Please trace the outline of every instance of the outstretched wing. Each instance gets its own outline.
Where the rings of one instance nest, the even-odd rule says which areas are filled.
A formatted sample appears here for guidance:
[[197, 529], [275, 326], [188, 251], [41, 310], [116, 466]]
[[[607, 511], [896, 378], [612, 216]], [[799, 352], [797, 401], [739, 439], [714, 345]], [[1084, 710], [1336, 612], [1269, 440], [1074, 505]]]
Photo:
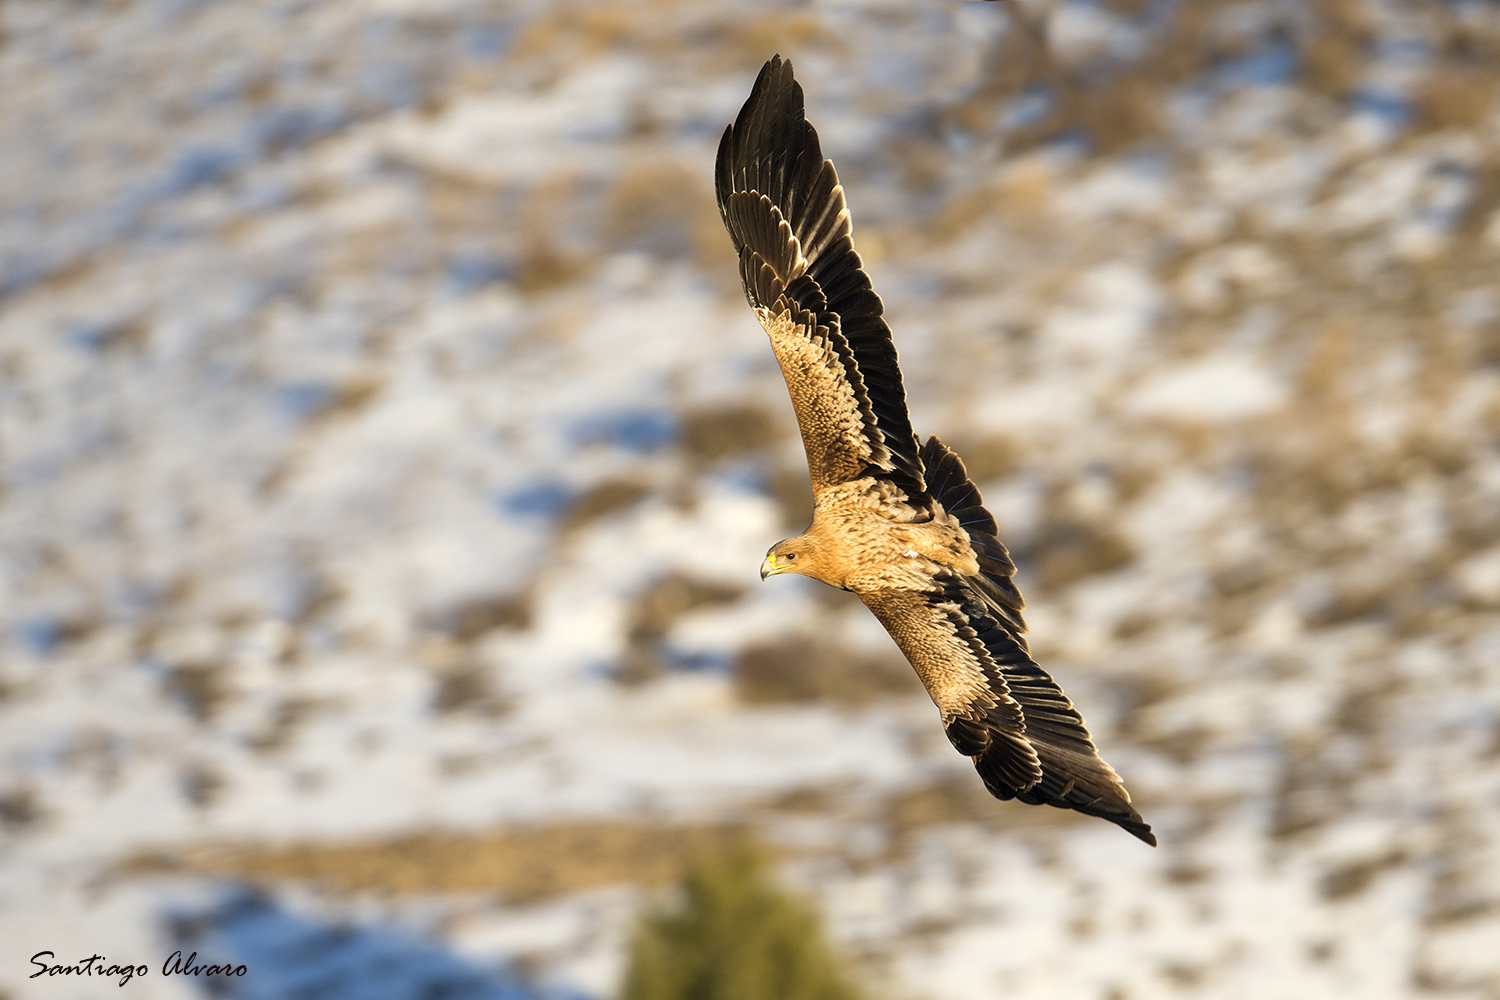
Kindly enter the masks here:
[[922, 449], [929, 494], [967, 531], [980, 563], [980, 574], [960, 576], [948, 570], [937, 574], [928, 590], [887, 590], [861, 596], [910, 660], [941, 712], [946, 733], [956, 749], [972, 758], [988, 790], [997, 798], [1071, 809], [1110, 820], [1154, 847], [1157, 840], [1132, 804], [1118, 773], [1100, 757], [1083, 720], [1055, 680], [1032, 660], [1022, 635], [1021, 596], [1011, 580], [1015, 568], [995, 534], [995, 524], [957, 456], [933, 436]]
[[1033, 788], [1044, 775], [1038, 756], [1027, 736], [1026, 716], [984, 634], [974, 628], [977, 623], [965, 607], [968, 602], [960, 587], [922, 591], [891, 589], [859, 595], [907, 656], [938, 708], [948, 738], [961, 753], [974, 758], [987, 784], [1014, 790]]
[[718, 150], [715, 188], [721, 214], [739, 257], [746, 297], [769, 335], [797, 414], [815, 490], [872, 474], [891, 479], [913, 498], [920, 496], [925, 480], [890, 331], [882, 317], [883, 309], [853, 247], [849, 215], [833, 163], [823, 158], [815, 129], [805, 120], [803, 94], [789, 63], [776, 56], [765, 65], [734, 124], [727, 128]]

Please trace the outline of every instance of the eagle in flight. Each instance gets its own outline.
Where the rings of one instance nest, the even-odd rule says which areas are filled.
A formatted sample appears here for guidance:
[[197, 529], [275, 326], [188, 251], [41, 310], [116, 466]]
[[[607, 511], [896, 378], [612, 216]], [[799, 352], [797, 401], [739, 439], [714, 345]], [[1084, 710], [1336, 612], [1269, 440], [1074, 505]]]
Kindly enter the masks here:
[[764, 66], [745, 105], [718, 145], [715, 197], [736, 251], [747, 300], [767, 333], [788, 387], [804, 443], [815, 500], [813, 523], [800, 535], [774, 544], [762, 564], [761, 577], [797, 572], [856, 594], [889, 632], [927, 688], [953, 747], [971, 758], [989, 793], [1000, 799], [1072, 809], [1111, 821], [1150, 845], [1157, 843], [1114, 769], [1099, 756], [1082, 718], [1060, 687], [1029, 655], [1014, 564], [997, 536], [997, 526], [958, 456], [933, 435], [922, 445], [912, 430], [892, 335], [854, 245], [845, 197], [832, 162], [824, 159], [790, 63], [776, 56]]

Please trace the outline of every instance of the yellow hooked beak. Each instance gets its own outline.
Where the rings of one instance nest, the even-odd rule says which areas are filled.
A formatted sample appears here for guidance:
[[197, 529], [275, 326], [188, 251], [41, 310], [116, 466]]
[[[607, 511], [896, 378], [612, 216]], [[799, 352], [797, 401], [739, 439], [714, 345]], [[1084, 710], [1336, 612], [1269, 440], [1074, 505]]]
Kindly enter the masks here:
[[778, 543], [767, 554], [762, 564], [761, 575], [762, 581], [770, 576], [799, 571], [795, 569], [798, 554], [794, 551], [777, 551], [782, 543]]

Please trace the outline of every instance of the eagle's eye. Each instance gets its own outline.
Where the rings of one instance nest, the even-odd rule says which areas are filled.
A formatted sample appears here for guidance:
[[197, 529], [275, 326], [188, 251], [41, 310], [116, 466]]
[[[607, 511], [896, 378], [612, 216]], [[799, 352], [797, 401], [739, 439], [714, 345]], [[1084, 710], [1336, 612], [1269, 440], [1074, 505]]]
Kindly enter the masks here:
[[784, 555], [785, 560], [789, 561], [793, 561], [796, 557], [796, 553], [788, 553]]

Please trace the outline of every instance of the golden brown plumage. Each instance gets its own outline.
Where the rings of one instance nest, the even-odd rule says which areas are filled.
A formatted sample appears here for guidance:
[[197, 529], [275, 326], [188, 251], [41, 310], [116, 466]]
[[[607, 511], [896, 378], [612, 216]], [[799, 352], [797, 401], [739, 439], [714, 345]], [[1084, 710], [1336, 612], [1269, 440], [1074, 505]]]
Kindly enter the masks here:
[[1029, 656], [1013, 564], [996, 535], [996, 525], [957, 456], [934, 436], [920, 447], [910, 425], [901, 375], [883, 309], [853, 247], [849, 215], [833, 163], [824, 159], [789, 63], [776, 57], [765, 65], [736, 121], [723, 135], [716, 164], [716, 192], [721, 215], [737, 250], [747, 299], [768, 335], [787, 384], [805, 447], [815, 499], [814, 521], [803, 534], [771, 547], [761, 574], [800, 573], [856, 593], [897, 642], [938, 706], [946, 733], [956, 749], [972, 758], [989, 791], [998, 798], [1069, 808], [1113, 821], [1149, 844], [1156, 843], [1114, 770], [1099, 757], [1081, 717], [1055, 682]]

